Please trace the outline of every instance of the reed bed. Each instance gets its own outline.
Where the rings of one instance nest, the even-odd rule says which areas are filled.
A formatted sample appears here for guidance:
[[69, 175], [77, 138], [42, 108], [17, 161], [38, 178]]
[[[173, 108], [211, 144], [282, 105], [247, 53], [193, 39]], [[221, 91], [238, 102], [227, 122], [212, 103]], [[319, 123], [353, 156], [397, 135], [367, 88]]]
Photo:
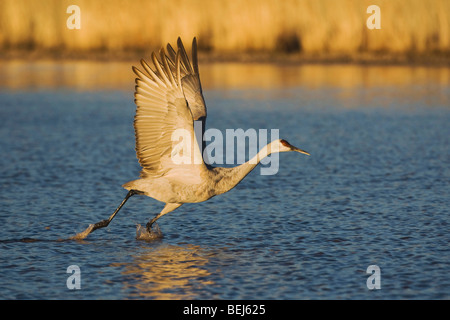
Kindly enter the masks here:
[[[188, 43], [193, 36], [198, 36], [200, 50], [211, 54], [268, 53], [295, 53], [313, 56], [346, 56], [370, 54], [410, 55], [450, 55], [450, 1], [446, 0], [245, 0], [132, 0], [1, 0], [0, 5], [0, 49], [3, 53], [13, 51], [38, 51], [63, 53], [122, 52], [141, 52], [155, 49], [180, 36]], [[69, 16], [65, 9], [74, 3], [81, 8], [81, 30], [69, 30], [65, 24]], [[377, 4], [381, 10], [381, 29], [369, 30], [365, 23], [370, 14], [365, 11], [370, 4]]]

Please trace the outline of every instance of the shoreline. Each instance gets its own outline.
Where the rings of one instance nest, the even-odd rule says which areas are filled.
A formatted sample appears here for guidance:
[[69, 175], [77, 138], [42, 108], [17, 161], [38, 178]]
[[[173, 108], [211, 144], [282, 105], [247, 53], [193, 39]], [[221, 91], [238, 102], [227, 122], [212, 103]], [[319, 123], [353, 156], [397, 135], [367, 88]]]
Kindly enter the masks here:
[[[450, 53], [436, 53], [420, 54], [416, 53], [406, 54], [380, 53], [361, 52], [349, 54], [347, 53], [321, 53], [317, 54], [297, 53], [271, 52], [256, 52], [243, 52], [239, 53], [233, 52], [199, 52], [199, 63], [238, 63], [261, 64], [291, 65], [312, 64], [344, 64], [398, 66], [404, 65], [413, 66], [450, 67]], [[150, 53], [155, 50], [149, 49], [150, 50], [120, 51], [113, 52], [109, 51], [80, 51], [76, 52], [41, 50], [12, 50], [0, 52], [0, 58], [3, 62], [15, 60], [23, 60], [31, 62], [45, 61], [82, 61], [127, 62], [125, 61], [136, 62], [143, 58], [150, 59]]]

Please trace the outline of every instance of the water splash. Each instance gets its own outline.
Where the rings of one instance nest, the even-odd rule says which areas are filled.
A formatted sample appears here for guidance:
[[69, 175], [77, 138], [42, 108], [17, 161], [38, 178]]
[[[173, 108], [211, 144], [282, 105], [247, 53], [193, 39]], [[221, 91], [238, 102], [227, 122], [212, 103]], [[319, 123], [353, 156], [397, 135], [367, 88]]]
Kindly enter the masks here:
[[162, 232], [159, 227], [156, 223], [154, 223], [150, 232], [149, 232], [145, 226], [141, 226], [140, 224], [137, 224], [136, 235], [136, 239], [138, 240], [151, 241], [164, 238]]

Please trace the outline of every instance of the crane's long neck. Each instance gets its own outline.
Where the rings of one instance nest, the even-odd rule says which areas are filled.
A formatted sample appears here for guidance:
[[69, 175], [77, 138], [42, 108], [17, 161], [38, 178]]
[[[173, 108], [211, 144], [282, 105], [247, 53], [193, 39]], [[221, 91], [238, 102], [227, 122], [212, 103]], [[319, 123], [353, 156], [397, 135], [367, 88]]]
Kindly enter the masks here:
[[221, 178], [218, 182], [216, 187], [218, 194], [220, 194], [228, 191], [235, 187], [242, 180], [258, 165], [261, 160], [271, 154], [271, 144], [269, 144], [264, 147], [251, 159], [245, 163], [235, 167], [231, 168], [219, 168], [222, 174], [223, 174]]

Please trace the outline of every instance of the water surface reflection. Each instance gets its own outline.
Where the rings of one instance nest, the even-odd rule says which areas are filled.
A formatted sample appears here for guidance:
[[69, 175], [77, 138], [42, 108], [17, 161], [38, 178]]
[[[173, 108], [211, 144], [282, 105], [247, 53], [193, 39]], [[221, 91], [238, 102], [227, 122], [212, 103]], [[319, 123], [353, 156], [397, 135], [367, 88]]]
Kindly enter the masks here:
[[[231, 89], [265, 88], [270, 89], [304, 86], [311, 88], [317, 88], [325, 86], [343, 88], [389, 86], [399, 87], [413, 85], [420, 85], [427, 86], [431, 84], [444, 86], [450, 84], [450, 67], [393, 66], [337, 64], [330, 65], [310, 64], [270, 64], [252, 63], [248, 64], [240, 63], [200, 63], [200, 73], [204, 89], [216, 88]], [[131, 65], [139, 65], [138, 61], [101, 62], [97, 61], [40, 61], [30, 62], [18, 60], [0, 61], [0, 87], [8, 89], [47, 89], [67, 87], [83, 90], [98, 90], [109, 89], [133, 91], [135, 77], [131, 69]]]
[[143, 298], [167, 300], [182, 299], [193, 299], [197, 296], [199, 291], [203, 288], [214, 284], [211, 280], [211, 273], [203, 267], [209, 262], [210, 253], [199, 246], [193, 245], [179, 246], [162, 243], [153, 247], [145, 247], [133, 256], [131, 261], [111, 264], [112, 267], [123, 267], [122, 271], [124, 291], [130, 293], [130, 298]]

